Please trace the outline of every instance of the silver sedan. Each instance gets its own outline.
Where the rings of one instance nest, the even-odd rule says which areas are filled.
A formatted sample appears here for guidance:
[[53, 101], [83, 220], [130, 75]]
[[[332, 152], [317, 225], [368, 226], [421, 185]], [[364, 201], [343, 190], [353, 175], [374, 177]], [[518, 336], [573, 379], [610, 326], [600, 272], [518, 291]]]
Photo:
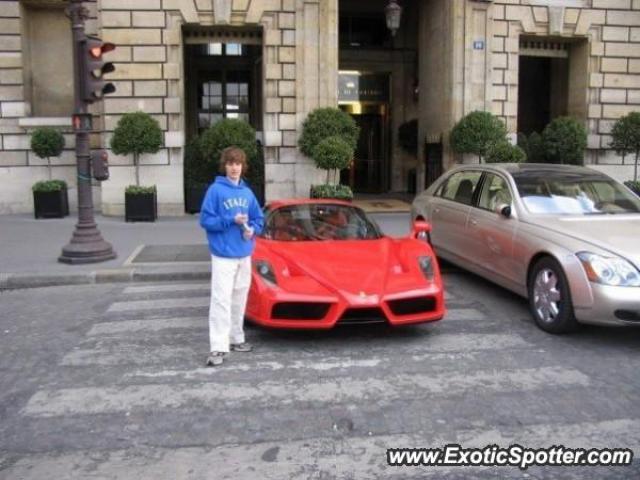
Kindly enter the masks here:
[[430, 240], [438, 256], [528, 298], [532, 315], [540, 328], [551, 333], [567, 332], [575, 329], [578, 322], [611, 325], [640, 325], [640, 199], [624, 186], [607, 176], [592, 169], [575, 165], [525, 164], [462, 165], [447, 172], [425, 191], [416, 197], [412, 206], [412, 220], [427, 220], [432, 226]]

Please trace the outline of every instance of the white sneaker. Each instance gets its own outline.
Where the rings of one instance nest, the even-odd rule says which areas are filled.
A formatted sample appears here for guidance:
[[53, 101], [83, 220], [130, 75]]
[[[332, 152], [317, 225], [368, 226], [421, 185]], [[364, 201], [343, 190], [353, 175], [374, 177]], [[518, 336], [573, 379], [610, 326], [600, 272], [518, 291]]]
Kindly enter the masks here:
[[206, 362], [206, 366], [218, 366], [222, 364], [223, 362], [224, 354], [225, 353], [221, 352], [212, 351], [209, 355]]

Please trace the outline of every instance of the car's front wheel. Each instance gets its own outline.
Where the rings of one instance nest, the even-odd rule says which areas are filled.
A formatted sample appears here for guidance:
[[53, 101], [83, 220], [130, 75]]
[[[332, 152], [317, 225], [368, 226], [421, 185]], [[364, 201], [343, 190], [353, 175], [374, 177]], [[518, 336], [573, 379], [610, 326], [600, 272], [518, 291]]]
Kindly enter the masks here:
[[530, 310], [536, 323], [542, 330], [556, 334], [574, 331], [577, 327], [577, 322], [575, 318], [568, 281], [559, 263], [551, 257], [544, 257], [536, 262], [531, 271], [528, 283], [528, 295]]

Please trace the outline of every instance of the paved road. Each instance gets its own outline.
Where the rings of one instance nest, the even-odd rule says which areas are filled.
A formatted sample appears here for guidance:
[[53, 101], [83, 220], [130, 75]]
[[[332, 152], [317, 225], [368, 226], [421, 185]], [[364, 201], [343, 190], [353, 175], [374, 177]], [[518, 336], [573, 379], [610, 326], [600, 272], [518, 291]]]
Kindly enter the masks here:
[[535, 448], [560, 444], [575, 447], [629, 447], [640, 453], [640, 331], [588, 328], [573, 336], [549, 336], [531, 324], [524, 301], [473, 276], [453, 273], [446, 275], [449, 315], [440, 323], [403, 329], [373, 328], [345, 328], [326, 333], [287, 333], [248, 328], [248, 337], [258, 348], [251, 354], [234, 353], [221, 369], [206, 369], [208, 284], [103, 285], [50, 288], [0, 293], [0, 479], [294, 479], [435, 478], [628, 479], [640, 477], [640, 463], [625, 467], [531, 468], [524, 472], [512, 467], [387, 467], [385, 449], [396, 447], [441, 447], [448, 443], [460, 443], [463, 447], [518, 444]]

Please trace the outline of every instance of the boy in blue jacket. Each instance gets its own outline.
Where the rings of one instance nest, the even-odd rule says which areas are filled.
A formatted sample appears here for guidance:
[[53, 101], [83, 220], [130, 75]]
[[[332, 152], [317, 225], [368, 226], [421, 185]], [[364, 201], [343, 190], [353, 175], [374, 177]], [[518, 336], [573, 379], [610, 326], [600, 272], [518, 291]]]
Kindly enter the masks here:
[[255, 196], [241, 178], [247, 167], [246, 153], [241, 149], [236, 147], [228, 147], [221, 153], [220, 168], [224, 176], [218, 176], [208, 190], [204, 198], [200, 214], [200, 224], [206, 231], [212, 262], [211, 298], [209, 316], [210, 353], [206, 363], [208, 367], [222, 364], [224, 355], [230, 351], [249, 352], [253, 347], [245, 341], [243, 326], [246, 303], [251, 281], [251, 256], [255, 247], [255, 235], [261, 233], [264, 220], [262, 211]]

